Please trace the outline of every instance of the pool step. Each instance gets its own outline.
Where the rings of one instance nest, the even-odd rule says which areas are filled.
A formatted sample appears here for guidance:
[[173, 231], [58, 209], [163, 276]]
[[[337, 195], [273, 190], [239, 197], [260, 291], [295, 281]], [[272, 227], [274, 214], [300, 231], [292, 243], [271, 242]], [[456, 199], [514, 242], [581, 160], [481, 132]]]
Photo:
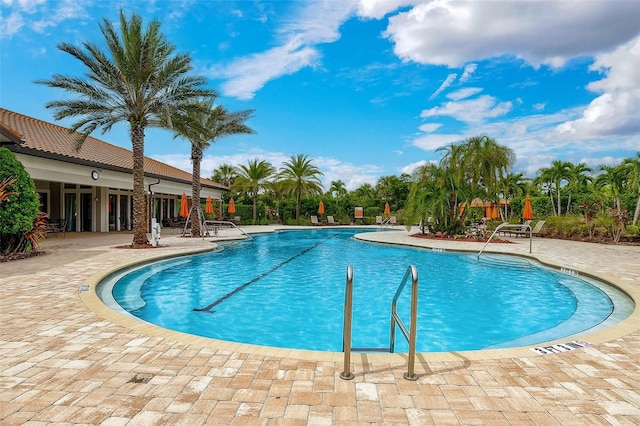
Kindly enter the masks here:
[[515, 259], [507, 259], [495, 257], [486, 256], [478, 259], [478, 263], [498, 268], [506, 268], [511, 269], [515, 268], [524, 269], [528, 269], [533, 266], [527, 261], [523, 259], [513, 258]]
[[390, 353], [390, 351], [389, 347], [377, 348], [368, 348], [364, 347], [362, 348], [352, 347], [351, 350], [353, 352], [367, 352], [386, 353]]

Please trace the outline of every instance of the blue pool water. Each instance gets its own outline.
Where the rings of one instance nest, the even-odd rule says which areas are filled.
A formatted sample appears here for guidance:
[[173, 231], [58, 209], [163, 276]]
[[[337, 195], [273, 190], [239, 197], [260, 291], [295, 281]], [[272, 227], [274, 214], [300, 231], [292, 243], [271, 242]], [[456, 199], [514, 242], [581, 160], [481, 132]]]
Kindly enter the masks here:
[[[159, 326], [196, 335], [231, 341], [269, 346], [341, 352], [346, 270], [349, 264], [354, 267], [353, 314], [353, 347], [381, 348], [389, 346], [390, 312], [392, 298], [410, 264], [416, 265], [419, 276], [419, 294], [417, 350], [423, 352], [468, 350], [528, 345], [576, 334], [596, 327], [612, 315], [614, 308], [611, 298], [625, 298], [614, 289], [594, 286], [581, 277], [565, 274], [517, 257], [484, 255], [478, 260], [475, 254], [463, 254], [367, 243], [353, 239], [354, 229], [291, 231], [255, 236], [253, 242], [224, 243], [223, 249], [215, 252], [159, 262], [138, 268], [117, 279], [112, 292], [115, 301], [134, 316]], [[410, 291], [406, 291], [398, 302], [398, 313], [409, 324]], [[402, 334], [397, 332], [396, 352], [406, 352], [407, 346]]]

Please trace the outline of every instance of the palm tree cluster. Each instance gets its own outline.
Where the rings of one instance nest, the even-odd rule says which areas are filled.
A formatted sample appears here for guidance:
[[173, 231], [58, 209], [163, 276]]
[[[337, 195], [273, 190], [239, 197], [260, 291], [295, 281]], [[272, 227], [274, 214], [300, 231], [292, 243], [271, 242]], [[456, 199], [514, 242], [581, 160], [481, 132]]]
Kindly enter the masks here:
[[460, 143], [454, 143], [436, 150], [445, 153], [438, 164], [427, 164], [417, 169], [414, 175], [407, 215], [409, 220], [413, 222], [420, 220], [431, 223], [434, 227], [454, 233], [464, 222], [471, 209], [472, 201], [476, 199], [482, 200], [482, 204], [489, 203], [499, 204], [500, 199], [518, 189], [520, 184], [516, 177], [507, 174], [515, 161], [515, 156], [512, 150], [499, 144], [488, 136], [474, 136]]
[[[598, 214], [619, 217], [626, 217], [629, 211], [634, 211], [631, 226], [637, 226], [640, 218], [640, 152], [634, 157], [627, 158], [617, 165], [603, 165], [594, 170], [583, 163], [576, 164], [565, 161], [554, 161], [550, 167], [540, 168], [534, 181], [541, 193], [546, 196], [551, 207], [549, 214], [557, 216], [575, 214], [589, 206], [590, 215]], [[594, 212], [592, 205], [602, 206]], [[579, 209], [574, 208], [578, 205]]]
[[50, 80], [39, 80], [37, 83], [64, 90], [72, 95], [67, 99], [49, 102], [45, 106], [54, 109], [56, 120], [73, 117], [78, 119], [70, 128], [70, 132], [78, 132], [77, 149], [96, 128], [108, 133], [116, 123], [125, 122], [129, 124], [133, 156], [133, 246], [143, 246], [147, 243], [145, 215], [146, 207], [144, 181], [144, 146], [146, 129], [152, 127], [168, 129], [178, 136], [188, 139], [192, 145], [191, 157], [193, 162], [192, 208], [199, 204], [200, 178], [200, 164], [203, 150], [222, 136], [254, 132], [243, 123], [251, 116], [252, 111], [229, 112], [221, 106], [213, 106], [218, 93], [205, 87], [206, 78], [192, 74], [191, 56], [184, 53], [175, 53], [175, 48], [160, 31], [160, 22], [154, 19], [144, 29], [142, 18], [134, 13], [129, 18], [120, 10], [119, 33], [113, 23], [105, 19], [100, 26], [107, 48], [106, 53], [93, 43], [85, 42], [81, 47], [61, 42], [58, 47], [81, 62], [86, 68], [86, 78], [55, 74]]

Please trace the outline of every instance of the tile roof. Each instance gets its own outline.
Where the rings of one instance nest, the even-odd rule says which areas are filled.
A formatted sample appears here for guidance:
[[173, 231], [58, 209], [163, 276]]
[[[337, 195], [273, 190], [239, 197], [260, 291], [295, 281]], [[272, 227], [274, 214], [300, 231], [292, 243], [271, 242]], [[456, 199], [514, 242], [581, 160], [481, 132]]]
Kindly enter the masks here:
[[[88, 164], [110, 170], [125, 171], [131, 172], [133, 163], [131, 151], [105, 142], [89, 136], [83, 144], [80, 150], [76, 150], [76, 133], [69, 133], [67, 128], [42, 121], [14, 112], [0, 108], [0, 144], [10, 142], [20, 145], [20, 152], [75, 163]], [[159, 177], [190, 184], [192, 174], [145, 156], [144, 169], [147, 176]], [[200, 180], [203, 187], [227, 190], [226, 186], [204, 178]]]

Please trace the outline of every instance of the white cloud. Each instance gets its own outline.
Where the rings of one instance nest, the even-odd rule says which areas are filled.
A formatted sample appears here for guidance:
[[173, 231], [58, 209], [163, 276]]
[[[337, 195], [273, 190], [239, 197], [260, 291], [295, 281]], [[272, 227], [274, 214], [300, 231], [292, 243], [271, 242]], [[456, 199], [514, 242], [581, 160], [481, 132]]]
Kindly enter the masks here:
[[434, 150], [447, 145], [455, 142], [459, 142], [465, 139], [464, 135], [456, 134], [430, 134], [417, 137], [412, 141], [413, 145], [421, 149], [428, 151]]
[[546, 105], [546, 103], [537, 103], [533, 105], [533, 109], [536, 111], [543, 111], [545, 109]]
[[284, 75], [292, 74], [305, 67], [315, 65], [320, 57], [317, 50], [311, 47], [307, 47], [291, 45], [277, 47], [265, 52], [236, 60], [223, 68], [217, 69], [213, 68], [208, 71], [212, 77], [229, 79], [221, 85], [221, 90], [225, 95], [236, 97], [243, 100], [252, 99], [256, 92], [260, 89], [269, 81]]
[[[58, 26], [61, 22], [86, 18], [88, 15], [85, 9], [87, 5], [76, 0], [62, 0], [48, 4], [46, 0], [21, 0], [17, 1], [7, 0], [3, 0], [2, 5], [3, 9], [0, 14], [0, 38], [10, 38], [17, 33], [26, 27], [35, 32], [42, 33], [46, 28]], [[10, 12], [7, 17], [4, 8], [9, 7]]]
[[358, 6], [358, 15], [366, 18], [381, 19], [386, 15], [396, 10], [400, 7], [412, 5], [415, 3], [415, 0], [360, 0]]
[[400, 173], [405, 173], [411, 175], [415, 172], [416, 169], [422, 166], [429, 164], [436, 164], [436, 162], [434, 161], [430, 161], [422, 160], [417, 162], [411, 163], [405, 166], [400, 169]]
[[[374, 186], [382, 169], [375, 165], [370, 164], [358, 165], [329, 157], [318, 157], [312, 159], [314, 165], [318, 167], [323, 174], [320, 178], [325, 190], [329, 189], [331, 181], [342, 180], [348, 190], [356, 189], [366, 182]], [[224, 164], [235, 166], [245, 165], [250, 161], [256, 159], [267, 161], [278, 169], [286, 162], [290, 160], [290, 156], [281, 152], [273, 152], [255, 148], [249, 148], [232, 155], [209, 155], [205, 154], [201, 163], [201, 176], [210, 177], [215, 169]], [[192, 169], [192, 163], [189, 154], [168, 154], [166, 155], [153, 155], [154, 159], [191, 173]]]
[[603, 79], [592, 82], [587, 86], [589, 90], [601, 94], [586, 107], [580, 118], [560, 124], [556, 130], [558, 134], [568, 138], [579, 140], [589, 138], [607, 138], [612, 136], [629, 135], [640, 132], [640, 64], [640, 35], [631, 41], [620, 46], [613, 51], [597, 55], [595, 61], [589, 68], [593, 71], [599, 71], [606, 75]]
[[483, 88], [473, 87], [468, 88], [464, 88], [451, 93], [446, 96], [450, 99], [456, 101], [468, 98], [482, 92]]
[[281, 76], [292, 74], [306, 67], [319, 65], [320, 55], [314, 45], [334, 42], [340, 38], [339, 28], [352, 14], [356, 5], [354, 0], [337, 2], [312, 2], [296, 8], [296, 12], [277, 29], [277, 41], [278, 45], [264, 52], [237, 59], [224, 66], [212, 66], [209, 74], [213, 77], [227, 79], [221, 86], [223, 94], [245, 100], [252, 99], [256, 91], [260, 90], [266, 83]]
[[460, 82], [463, 83], [467, 81], [471, 78], [471, 75], [475, 72], [477, 68], [477, 64], [472, 63], [465, 66], [463, 74], [460, 79]]
[[427, 123], [420, 126], [419, 125], [419, 130], [426, 133], [432, 133], [434, 132], [442, 126], [442, 124], [438, 123]]
[[507, 114], [511, 109], [511, 102], [498, 102], [496, 98], [488, 95], [484, 95], [477, 98], [455, 102], [447, 102], [441, 107], [436, 107], [422, 111], [420, 115], [421, 118], [444, 116], [451, 117], [459, 121], [476, 124], [482, 123], [486, 118], [494, 118]]
[[431, 95], [429, 99], [433, 99], [436, 97], [453, 83], [457, 77], [457, 73], [450, 73], [445, 80], [435, 92]]
[[546, 64], [556, 67], [562, 66], [569, 59], [601, 52], [628, 40], [638, 32], [638, 17], [640, 13], [640, 3], [633, 0], [622, 0], [613, 2], [605, 0], [581, 1], [496, 1], [492, 2], [435, 0], [430, 2], [416, 1], [411, 9], [397, 14], [389, 18], [389, 24], [384, 34], [393, 42], [396, 55], [404, 60], [424, 64], [445, 65], [452, 68], [457, 68], [468, 62], [507, 55], [518, 57], [535, 67]]

